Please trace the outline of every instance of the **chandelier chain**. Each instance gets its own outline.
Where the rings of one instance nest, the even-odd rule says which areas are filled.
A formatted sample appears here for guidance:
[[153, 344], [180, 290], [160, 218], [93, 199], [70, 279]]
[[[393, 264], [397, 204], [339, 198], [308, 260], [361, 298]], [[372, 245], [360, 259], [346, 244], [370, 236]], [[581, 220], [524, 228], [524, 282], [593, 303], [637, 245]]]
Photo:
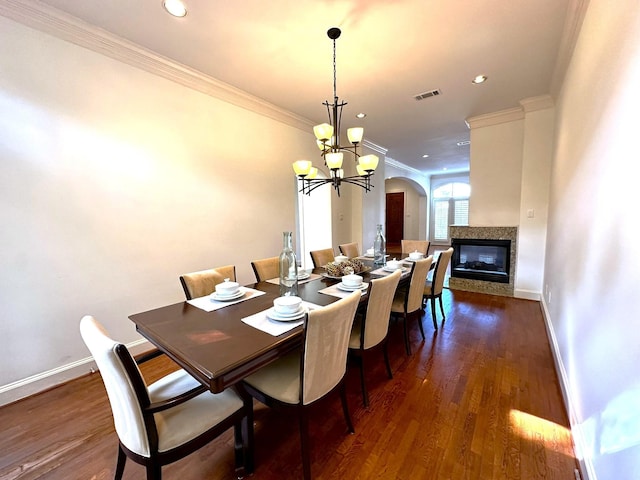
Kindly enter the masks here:
[[333, 39], [333, 84], [334, 102], [337, 97], [337, 83], [336, 64], [336, 41], [337, 40]]

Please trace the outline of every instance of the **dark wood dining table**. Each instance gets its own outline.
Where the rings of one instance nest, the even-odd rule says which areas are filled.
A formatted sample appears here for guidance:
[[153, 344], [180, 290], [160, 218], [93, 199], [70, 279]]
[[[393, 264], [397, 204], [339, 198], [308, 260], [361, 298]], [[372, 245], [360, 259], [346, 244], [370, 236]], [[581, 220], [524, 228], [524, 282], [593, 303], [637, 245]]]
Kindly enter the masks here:
[[[302, 326], [298, 326], [280, 336], [274, 336], [244, 323], [241, 319], [272, 307], [274, 299], [279, 296], [279, 285], [266, 281], [246, 286], [265, 292], [265, 294], [209, 312], [192, 305], [185, 301], [128, 316], [135, 325], [138, 332], [214, 393], [218, 393], [233, 385], [265, 365], [299, 347], [302, 337]], [[338, 298], [318, 292], [324, 288], [339, 282], [339, 279], [321, 277], [299, 285], [298, 294], [304, 301], [323, 306], [336, 302]], [[376, 277], [363, 273], [363, 278], [366, 283]], [[315, 274], [323, 274], [325, 269], [314, 269]], [[368, 295], [363, 295], [362, 301], [366, 302]], [[370, 260], [368, 266], [374, 269]]]

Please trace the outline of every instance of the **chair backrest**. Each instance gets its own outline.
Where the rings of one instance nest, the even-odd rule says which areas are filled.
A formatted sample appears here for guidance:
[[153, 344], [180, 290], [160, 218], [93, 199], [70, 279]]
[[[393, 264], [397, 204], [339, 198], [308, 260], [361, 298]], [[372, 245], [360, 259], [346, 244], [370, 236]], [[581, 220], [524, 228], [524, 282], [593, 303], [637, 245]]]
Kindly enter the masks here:
[[[149, 457], [153, 448], [150, 444], [146, 426], [156, 429], [152, 420], [146, 424], [142, 409], [150, 404], [149, 394], [139, 369], [125, 346], [111, 339], [102, 325], [93, 316], [84, 316], [80, 322], [80, 332], [98, 367], [110, 402], [116, 431], [120, 440], [125, 447], [131, 451], [145, 457]], [[155, 439], [158, 432], [153, 432]]]
[[228, 265], [226, 266], [189, 273], [180, 276], [180, 281], [186, 296], [187, 300], [204, 296], [213, 293], [216, 285], [223, 282], [225, 278], [229, 278], [232, 282], [236, 280], [235, 265]]
[[339, 245], [340, 252], [344, 255], [350, 258], [354, 258], [360, 256], [358, 243], [354, 242], [352, 243], [351, 243]]
[[368, 349], [380, 343], [387, 336], [391, 307], [398, 284], [402, 273], [399, 269], [394, 272], [384, 277], [371, 280], [369, 288], [369, 297], [367, 307], [366, 314], [363, 320], [361, 336], [361, 348]]
[[405, 301], [406, 311], [408, 313], [414, 312], [422, 307], [422, 301], [424, 293], [424, 288], [428, 272], [433, 261], [433, 256], [430, 255], [424, 259], [415, 261], [412, 270], [411, 278]]
[[426, 240], [409, 240], [401, 239], [401, 249], [403, 254], [408, 254], [417, 251], [422, 253], [426, 256], [428, 253], [430, 242]]
[[301, 395], [301, 403], [306, 405], [312, 403], [329, 392], [340, 382], [346, 371], [348, 347], [351, 331], [356, 312], [361, 296], [360, 292], [353, 292], [348, 296], [324, 307], [310, 311], [306, 320], [304, 332], [305, 336], [302, 356]]
[[335, 254], [333, 248], [328, 248], [326, 249], [318, 250], [310, 252], [311, 257], [315, 268], [321, 267], [335, 260]]
[[450, 248], [440, 254], [435, 267], [432, 284], [432, 295], [437, 295], [441, 293], [444, 287], [444, 281], [447, 269], [453, 254], [453, 248]]
[[252, 261], [251, 263], [255, 276], [257, 282], [265, 281], [274, 278], [279, 277], [279, 257], [276, 256], [259, 260]]

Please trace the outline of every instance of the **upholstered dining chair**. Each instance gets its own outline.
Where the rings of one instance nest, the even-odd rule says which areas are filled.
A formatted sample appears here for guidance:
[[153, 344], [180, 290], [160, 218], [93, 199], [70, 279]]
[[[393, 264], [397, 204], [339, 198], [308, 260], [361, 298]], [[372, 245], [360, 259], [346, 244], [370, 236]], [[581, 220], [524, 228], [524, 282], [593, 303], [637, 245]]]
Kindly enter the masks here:
[[184, 291], [187, 300], [204, 296], [213, 293], [217, 284], [222, 283], [227, 277], [232, 281], [236, 280], [235, 265], [228, 265], [220, 267], [190, 273], [180, 276], [180, 281]]
[[351, 243], [339, 245], [339, 249], [342, 255], [349, 257], [350, 259], [353, 258], [360, 256], [358, 243], [354, 242], [352, 243]]
[[276, 256], [259, 260], [252, 261], [251, 265], [255, 275], [256, 282], [260, 282], [279, 277], [279, 257]]
[[418, 324], [424, 341], [425, 338], [424, 329], [420, 317], [422, 313], [424, 287], [426, 280], [433, 258], [431, 255], [424, 259], [413, 262], [410, 282], [408, 286], [397, 290], [392, 303], [391, 310], [391, 315], [397, 317], [403, 317], [405, 347], [407, 355], [411, 355], [411, 350], [408, 332], [408, 321], [410, 317], [418, 317]]
[[335, 260], [335, 254], [333, 248], [320, 249], [322, 250], [311, 251], [310, 253], [314, 266], [314, 268], [318, 268], [323, 266]]
[[349, 339], [356, 310], [360, 300], [360, 292], [353, 292], [348, 296], [327, 306], [310, 311], [305, 318], [302, 348], [263, 367], [253, 374], [245, 378], [242, 384], [250, 394], [265, 405], [276, 408], [290, 409], [297, 412], [299, 423], [304, 480], [309, 480], [311, 476], [311, 465], [309, 451], [309, 443], [307, 407], [338, 389], [340, 393], [343, 411], [349, 432], [354, 432], [349, 413], [344, 379], [346, 368]]
[[430, 242], [426, 240], [409, 240], [401, 239], [401, 249], [403, 254], [408, 254], [417, 251], [422, 253], [425, 257], [428, 253]]
[[[111, 339], [102, 325], [93, 316], [84, 316], [80, 322], [80, 332], [99, 369], [111, 406], [115, 428], [119, 441], [115, 480], [121, 480], [127, 458], [146, 467], [146, 480], [161, 480], [161, 466], [172, 463], [192, 453], [233, 427], [235, 432], [235, 453], [236, 469], [240, 473], [251, 473], [253, 469], [253, 426], [252, 399], [248, 396], [243, 400], [234, 390], [226, 390], [218, 394], [212, 394], [185, 371], [180, 369], [147, 386], [136, 362], [124, 345]], [[158, 356], [160, 352], [156, 351], [152, 356]]]
[[349, 344], [349, 352], [352, 358], [356, 359], [360, 369], [361, 385], [364, 407], [369, 407], [369, 399], [365, 379], [365, 354], [378, 347], [382, 348], [384, 360], [389, 378], [393, 378], [387, 350], [387, 337], [392, 303], [396, 289], [400, 280], [401, 270], [396, 271], [384, 277], [371, 280], [369, 287], [369, 295], [366, 310], [362, 315], [357, 315], [352, 328]]
[[423, 297], [423, 308], [426, 307], [426, 302], [430, 300], [431, 302], [431, 311], [434, 328], [437, 329], [437, 327], [435, 300], [438, 299], [443, 319], [442, 320], [443, 324], [445, 320], [445, 315], [443, 306], [442, 295], [446, 273], [448, 267], [453, 253], [453, 248], [450, 248], [445, 251], [441, 252], [436, 262], [436, 265], [434, 269], [433, 276], [431, 281], [427, 280], [424, 288]]

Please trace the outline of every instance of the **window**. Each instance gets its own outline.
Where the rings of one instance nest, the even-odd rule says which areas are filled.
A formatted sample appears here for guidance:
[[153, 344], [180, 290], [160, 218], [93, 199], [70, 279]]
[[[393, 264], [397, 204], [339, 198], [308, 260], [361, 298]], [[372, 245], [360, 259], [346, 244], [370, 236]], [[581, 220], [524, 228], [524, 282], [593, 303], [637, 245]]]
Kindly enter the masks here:
[[433, 190], [432, 219], [433, 219], [432, 242], [449, 242], [448, 231], [449, 225], [468, 225], [468, 218], [470, 187], [468, 183], [452, 182], [440, 186]]

